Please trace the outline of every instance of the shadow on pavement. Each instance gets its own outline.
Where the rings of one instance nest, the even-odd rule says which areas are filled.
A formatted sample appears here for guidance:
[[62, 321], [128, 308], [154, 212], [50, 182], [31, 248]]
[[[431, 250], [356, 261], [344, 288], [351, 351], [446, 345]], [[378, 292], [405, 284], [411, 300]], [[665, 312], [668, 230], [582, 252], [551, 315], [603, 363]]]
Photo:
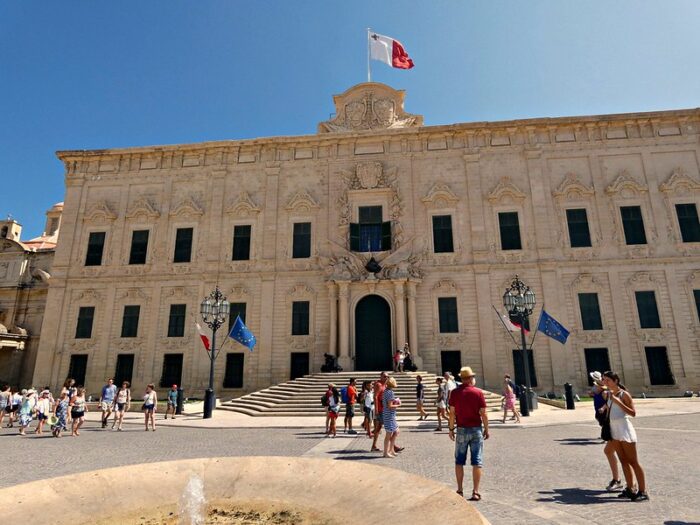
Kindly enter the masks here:
[[564, 445], [577, 445], [581, 446], [592, 445], [602, 445], [601, 440], [597, 438], [565, 438], [563, 439], [555, 439], [554, 442], [559, 442]]
[[586, 504], [594, 504], [624, 502], [629, 503], [628, 499], [617, 499], [618, 492], [608, 492], [604, 490], [594, 490], [578, 488], [563, 488], [561, 489], [553, 489], [550, 491], [541, 491], [538, 493], [546, 497], [537, 498], [537, 502], [552, 502], [577, 505]]

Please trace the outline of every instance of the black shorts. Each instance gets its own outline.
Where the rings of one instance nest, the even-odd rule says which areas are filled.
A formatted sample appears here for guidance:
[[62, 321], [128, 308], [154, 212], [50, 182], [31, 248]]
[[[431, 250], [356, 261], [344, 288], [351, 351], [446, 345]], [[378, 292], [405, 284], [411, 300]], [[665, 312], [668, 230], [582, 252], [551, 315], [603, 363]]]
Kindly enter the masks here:
[[71, 418], [76, 419], [80, 418], [84, 416], [84, 411], [75, 410], [71, 410]]

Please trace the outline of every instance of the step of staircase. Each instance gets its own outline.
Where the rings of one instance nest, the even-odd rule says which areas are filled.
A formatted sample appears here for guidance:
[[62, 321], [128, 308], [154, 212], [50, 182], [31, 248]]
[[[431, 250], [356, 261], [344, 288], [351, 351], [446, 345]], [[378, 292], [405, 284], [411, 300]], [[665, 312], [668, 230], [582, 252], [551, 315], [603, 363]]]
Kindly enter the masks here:
[[[308, 375], [230, 400], [222, 403], [216, 409], [237, 412], [251, 416], [268, 417], [286, 417], [323, 416], [326, 410], [320, 402], [327, 389], [327, 384], [332, 383], [339, 389], [348, 384], [350, 378], [356, 378], [358, 391], [363, 381], [379, 379], [380, 371], [361, 372], [317, 373]], [[419, 370], [418, 372], [404, 372], [391, 374], [397, 381], [396, 396], [405, 401], [397, 410], [398, 417], [417, 417], [419, 413], [415, 406], [415, 394], [416, 376], [421, 374], [426, 390], [426, 410], [433, 417], [435, 413], [436, 385], [437, 375]], [[500, 395], [484, 390], [488, 411], [500, 410]], [[362, 411], [358, 404], [356, 408], [356, 417], [362, 417]], [[341, 407], [341, 416], [345, 408]]]

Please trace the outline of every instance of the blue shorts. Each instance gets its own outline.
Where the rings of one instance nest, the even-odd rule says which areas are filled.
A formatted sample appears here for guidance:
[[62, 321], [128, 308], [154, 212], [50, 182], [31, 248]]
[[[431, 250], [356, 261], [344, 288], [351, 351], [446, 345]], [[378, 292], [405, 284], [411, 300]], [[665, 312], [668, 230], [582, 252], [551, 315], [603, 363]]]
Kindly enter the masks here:
[[467, 450], [470, 449], [471, 466], [482, 467], [483, 463], [482, 459], [483, 445], [483, 435], [481, 427], [457, 427], [455, 441], [455, 464], [463, 466], [466, 464], [467, 454]]

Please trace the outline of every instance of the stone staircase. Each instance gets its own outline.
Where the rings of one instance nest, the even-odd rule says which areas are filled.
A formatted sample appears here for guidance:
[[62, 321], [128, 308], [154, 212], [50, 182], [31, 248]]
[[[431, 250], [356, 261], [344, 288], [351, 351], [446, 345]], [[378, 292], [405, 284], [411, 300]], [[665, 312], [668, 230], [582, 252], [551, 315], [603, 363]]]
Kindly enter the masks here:
[[[378, 380], [380, 372], [356, 372], [322, 373], [311, 374], [227, 401], [221, 403], [216, 409], [238, 412], [252, 416], [299, 417], [304, 416], [323, 416], [325, 409], [321, 404], [321, 398], [326, 391], [328, 383], [334, 383], [337, 389], [347, 385], [350, 378], [355, 377], [359, 394], [363, 380]], [[415, 405], [415, 375], [421, 375], [426, 389], [426, 411], [435, 419], [436, 374], [418, 371], [391, 374], [397, 381], [396, 395], [403, 401], [396, 414], [400, 417], [419, 417]], [[487, 407], [490, 411], [500, 410], [500, 395], [485, 391]], [[362, 411], [358, 404], [356, 408], [356, 417], [362, 417]], [[341, 418], [344, 413], [344, 407], [341, 407]]]

